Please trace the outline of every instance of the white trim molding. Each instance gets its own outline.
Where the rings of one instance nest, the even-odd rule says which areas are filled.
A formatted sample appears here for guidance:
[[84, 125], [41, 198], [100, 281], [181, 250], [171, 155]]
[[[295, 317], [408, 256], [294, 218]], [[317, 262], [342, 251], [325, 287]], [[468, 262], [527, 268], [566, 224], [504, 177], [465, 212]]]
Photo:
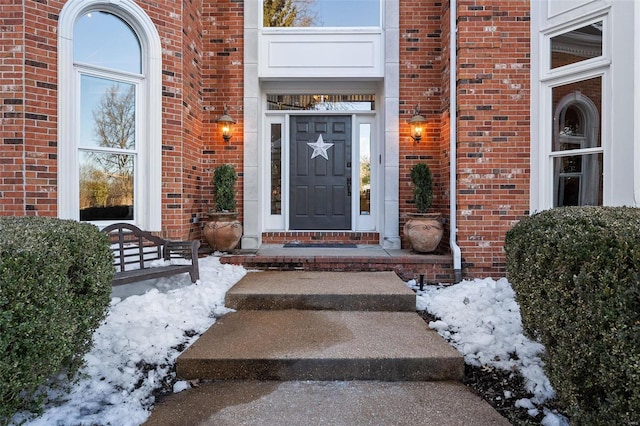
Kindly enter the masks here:
[[353, 93], [360, 88], [376, 95], [375, 121], [372, 130], [377, 142], [375, 162], [379, 189], [374, 200], [377, 214], [373, 225], [380, 234], [380, 244], [386, 248], [400, 248], [399, 217], [399, 85], [400, 67], [399, 0], [380, 0], [382, 14], [381, 19], [382, 27], [360, 28], [262, 28], [261, 0], [245, 0], [244, 5], [244, 136], [244, 231], [241, 247], [249, 249], [261, 247], [262, 232], [270, 228], [268, 214], [262, 212], [268, 205], [263, 187], [256, 192], [255, 183], [259, 177], [265, 176], [266, 152], [262, 145], [267, 133], [266, 91], [276, 89], [280, 93], [310, 93], [309, 90], [322, 90], [326, 93]]

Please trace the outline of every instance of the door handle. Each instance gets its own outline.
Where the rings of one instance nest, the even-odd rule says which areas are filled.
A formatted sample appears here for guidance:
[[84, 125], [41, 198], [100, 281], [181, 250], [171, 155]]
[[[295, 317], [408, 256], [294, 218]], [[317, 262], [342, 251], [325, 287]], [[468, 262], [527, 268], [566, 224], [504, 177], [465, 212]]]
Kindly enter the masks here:
[[350, 196], [352, 195], [352, 191], [351, 186], [352, 179], [351, 178], [347, 178], [347, 195]]

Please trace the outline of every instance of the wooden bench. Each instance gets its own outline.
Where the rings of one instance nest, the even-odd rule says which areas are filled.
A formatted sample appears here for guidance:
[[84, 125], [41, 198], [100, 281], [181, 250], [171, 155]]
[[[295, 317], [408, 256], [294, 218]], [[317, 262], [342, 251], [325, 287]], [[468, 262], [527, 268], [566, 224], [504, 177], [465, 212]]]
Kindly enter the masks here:
[[[112, 286], [121, 285], [151, 279], [175, 275], [188, 272], [193, 283], [199, 279], [198, 252], [200, 241], [170, 241], [153, 235], [131, 224], [125, 223], [116, 223], [106, 227], [101, 231], [108, 236], [113, 254], [113, 260], [116, 271], [111, 282]], [[160, 266], [151, 266], [151, 262], [163, 260], [169, 262], [175, 259], [186, 259], [191, 261], [186, 264], [172, 264]]]

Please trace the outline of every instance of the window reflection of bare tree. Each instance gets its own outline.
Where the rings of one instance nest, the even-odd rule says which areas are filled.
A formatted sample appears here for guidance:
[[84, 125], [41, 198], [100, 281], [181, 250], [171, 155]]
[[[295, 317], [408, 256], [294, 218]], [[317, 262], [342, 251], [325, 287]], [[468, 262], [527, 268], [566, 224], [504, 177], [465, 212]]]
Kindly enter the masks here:
[[315, 0], [264, 0], [263, 5], [263, 27], [308, 27], [321, 24], [317, 18], [317, 12], [314, 11]]
[[111, 150], [135, 150], [135, 93], [134, 86], [130, 86], [128, 90], [121, 90], [120, 85], [114, 85], [105, 92], [93, 112], [95, 136], [99, 147], [111, 149], [110, 152], [96, 151], [86, 152], [86, 160], [80, 170], [80, 199], [81, 209], [89, 207], [128, 206], [133, 205], [133, 155], [126, 153], [115, 153]]
[[80, 170], [80, 208], [85, 209], [89, 207], [105, 207], [108, 205], [109, 191], [109, 184], [105, 174], [88, 164], [84, 164]]

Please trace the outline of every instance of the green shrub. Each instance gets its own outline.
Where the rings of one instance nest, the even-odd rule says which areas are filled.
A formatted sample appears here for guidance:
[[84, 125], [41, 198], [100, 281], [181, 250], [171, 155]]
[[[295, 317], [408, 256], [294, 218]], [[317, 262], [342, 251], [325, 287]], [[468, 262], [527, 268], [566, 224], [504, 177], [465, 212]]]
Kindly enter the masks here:
[[433, 201], [433, 183], [432, 174], [427, 164], [423, 163], [417, 163], [410, 169], [410, 175], [413, 185], [413, 194], [414, 200], [418, 213], [426, 213], [431, 206]]
[[234, 167], [229, 164], [223, 164], [215, 168], [213, 178], [215, 207], [217, 212], [234, 212], [236, 207], [235, 194], [235, 184], [237, 179], [237, 175]]
[[604, 425], [638, 424], [640, 409], [640, 209], [619, 207], [570, 207], [554, 209], [537, 214], [523, 220], [507, 233], [505, 244], [508, 277], [516, 293], [526, 333], [546, 346], [546, 372], [573, 424]]
[[110, 280], [114, 272], [108, 240], [94, 225], [79, 222], [37, 217], [1, 217], [0, 222], [0, 425], [17, 411], [22, 409], [37, 410], [39, 402], [34, 393], [54, 375], [61, 372], [72, 376], [81, 365], [83, 356], [91, 347], [93, 333], [106, 314], [110, 299]]

